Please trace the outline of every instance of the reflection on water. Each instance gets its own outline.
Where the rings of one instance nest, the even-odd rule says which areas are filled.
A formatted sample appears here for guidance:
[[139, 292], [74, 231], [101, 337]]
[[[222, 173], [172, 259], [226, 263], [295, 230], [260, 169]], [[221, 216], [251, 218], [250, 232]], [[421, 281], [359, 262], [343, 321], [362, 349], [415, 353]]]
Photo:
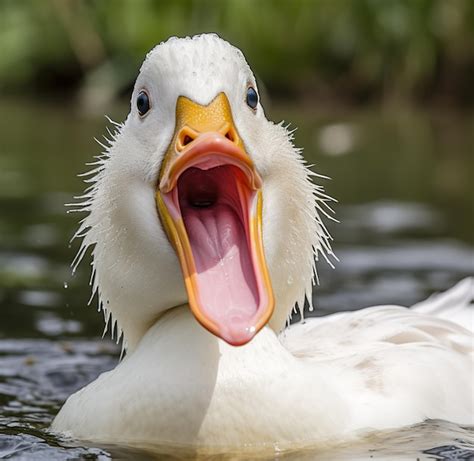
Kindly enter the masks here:
[[[105, 119], [85, 118], [71, 108], [51, 107], [29, 101], [21, 103], [0, 102], [0, 306], [0, 457], [27, 457], [34, 459], [108, 459], [112, 456], [129, 459], [150, 459], [152, 455], [129, 448], [88, 446], [76, 441], [58, 439], [46, 430], [65, 398], [104, 371], [114, 367], [118, 359], [118, 347], [108, 340], [99, 340], [103, 328], [101, 316], [93, 307], [85, 308], [89, 295], [87, 263], [71, 278], [69, 264], [78, 245], [68, 243], [78, 217], [66, 215], [63, 204], [82, 189], [82, 182], [75, 176], [100, 148], [91, 140], [104, 132]], [[472, 118], [440, 117], [409, 113], [389, 114], [370, 112], [329, 116], [305, 114], [286, 108], [280, 112], [299, 125], [296, 142], [306, 146], [307, 160], [316, 164], [318, 171], [335, 178], [325, 186], [342, 204], [336, 208], [342, 224], [330, 226], [335, 238], [335, 249], [340, 261], [335, 270], [320, 264], [321, 285], [314, 290], [316, 315], [384, 303], [412, 304], [472, 273], [474, 263], [472, 209], [473, 193], [470, 177]], [[326, 451], [312, 448], [294, 453], [265, 454], [264, 459], [306, 459], [469, 459], [473, 451], [474, 431], [445, 422], [432, 421], [393, 432], [380, 433], [358, 443]], [[192, 454], [162, 447], [160, 459], [179, 459]], [[119, 107], [110, 114], [122, 120], [126, 109]], [[227, 459], [255, 459], [255, 455], [249, 458], [232, 454]]]

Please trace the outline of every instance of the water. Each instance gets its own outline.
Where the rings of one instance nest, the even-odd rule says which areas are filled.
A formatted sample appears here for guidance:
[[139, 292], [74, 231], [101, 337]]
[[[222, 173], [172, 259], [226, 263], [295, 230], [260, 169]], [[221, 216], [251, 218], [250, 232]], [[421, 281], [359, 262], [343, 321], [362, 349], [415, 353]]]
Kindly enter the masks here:
[[[89, 446], [83, 442], [61, 439], [48, 432], [47, 428], [66, 397], [117, 363], [120, 348], [109, 339], [100, 339], [104, 323], [94, 307], [85, 307], [89, 297], [87, 261], [73, 278], [69, 267], [78, 243], [69, 244], [78, 216], [66, 215], [64, 205], [83, 188], [76, 175], [99, 149], [91, 138], [101, 138], [106, 120], [100, 116], [80, 114], [73, 104], [5, 100], [0, 103], [0, 412], [0, 458], [19, 459], [196, 459], [196, 454], [169, 447], [155, 447], [153, 452], [118, 446]], [[298, 144], [306, 146], [307, 159], [316, 165], [318, 171], [335, 178], [326, 182], [327, 190], [341, 202], [337, 209], [341, 224], [329, 225], [335, 237], [335, 249], [340, 261], [335, 271], [320, 263], [321, 286], [314, 289], [315, 315], [384, 303], [412, 304], [439, 290], [444, 290], [474, 271], [473, 222], [472, 150], [473, 116], [414, 113], [409, 111], [385, 112], [374, 111], [318, 113], [313, 110], [274, 107], [272, 111], [274, 118], [284, 117], [300, 127], [296, 135]], [[261, 459], [468, 459], [474, 457], [474, 431], [448, 422], [432, 421], [395, 431], [376, 434], [356, 444], [323, 450], [311, 448], [290, 453], [262, 453]], [[121, 105], [107, 109], [112, 118], [122, 120], [127, 110]], [[255, 455], [233, 454], [226, 459], [255, 459]], [[224, 457], [201, 456], [206, 459], [220, 459]]]

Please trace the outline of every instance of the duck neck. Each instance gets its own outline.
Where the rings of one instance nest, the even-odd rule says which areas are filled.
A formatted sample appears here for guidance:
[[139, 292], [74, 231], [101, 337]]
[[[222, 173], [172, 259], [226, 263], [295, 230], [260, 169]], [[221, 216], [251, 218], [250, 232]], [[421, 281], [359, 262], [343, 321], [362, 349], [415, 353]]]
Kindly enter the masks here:
[[148, 330], [138, 343], [136, 347], [126, 355], [130, 356], [148, 354], [152, 353], [155, 357], [165, 355], [171, 353], [176, 360], [182, 360], [184, 364], [192, 357], [198, 357], [208, 363], [218, 362], [218, 353], [221, 340], [211, 334], [200, 325], [193, 316], [188, 305], [183, 305], [169, 310], [162, 314]]
[[127, 357], [153, 354], [154, 359], [170, 355], [183, 366], [188, 366], [192, 363], [199, 363], [208, 368], [208, 373], [212, 367], [216, 369], [224, 358], [226, 364], [236, 361], [240, 362], [250, 355], [260, 354], [264, 349], [267, 353], [269, 349], [280, 352], [284, 350], [273, 330], [266, 326], [246, 345], [237, 347], [232, 346], [210, 333], [198, 323], [192, 314], [189, 306], [185, 305], [171, 309], [162, 315], [141, 339], [134, 350], [128, 352]]
[[[292, 440], [303, 440], [312, 435], [314, 421], [318, 421], [318, 430], [329, 432], [340, 428], [345, 414], [344, 390], [338, 383], [330, 366], [300, 361], [284, 347], [272, 329], [266, 325], [247, 345], [235, 347], [209, 333], [196, 320], [187, 306], [174, 309], [162, 316], [144, 336], [134, 351], [125, 359], [120, 368], [124, 377], [137, 372], [146, 375], [146, 379], [132, 380], [132, 384], [140, 382], [129, 394], [137, 393], [155, 409], [153, 414], [161, 415], [165, 424], [160, 427], [160, 437], [180, 443], [200, 443], [199, 441], [237, 446], [244, 440], [250, 443], [270, 442], [288, 437]], [[268, 415], [276, 414], [283, 415], [299, 415], [289, 420], [285, 418], [269, 424]], [[335, 417], [329, 419], [326, 428], [323, 417], [327, 413]]]

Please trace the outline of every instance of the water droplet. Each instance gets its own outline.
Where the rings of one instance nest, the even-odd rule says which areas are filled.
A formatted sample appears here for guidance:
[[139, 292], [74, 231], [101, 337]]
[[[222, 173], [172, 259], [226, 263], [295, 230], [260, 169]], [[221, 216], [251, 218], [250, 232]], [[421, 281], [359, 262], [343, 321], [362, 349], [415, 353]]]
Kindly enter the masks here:
[[63, 286], [66, 290], [68, 287], [68, 283], [66, 282], [65, 283], [64, 281]]
[[288, 276], [287, 283], [289, 285], [291, 285], [293, 282], [293, 278], [290, 274], [290, 276]]

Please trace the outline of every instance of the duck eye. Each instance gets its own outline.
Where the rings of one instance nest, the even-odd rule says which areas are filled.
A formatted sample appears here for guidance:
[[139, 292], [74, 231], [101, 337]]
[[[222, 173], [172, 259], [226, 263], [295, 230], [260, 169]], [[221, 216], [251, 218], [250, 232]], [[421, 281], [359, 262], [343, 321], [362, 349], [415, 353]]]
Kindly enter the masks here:
[[246, 101], [248, 106], [253, 109], [256, 109], [258, 102], [258, 96], [256, 91], [253, 87], [249, 87], [247, 90]]
[[141, 117], [142, 116], [143, 116], [149, 111], [150, 107], [150, 103], [148, 95], [145, 91], [141, 91], [138, 96], [136, 102], [138, 111]]

